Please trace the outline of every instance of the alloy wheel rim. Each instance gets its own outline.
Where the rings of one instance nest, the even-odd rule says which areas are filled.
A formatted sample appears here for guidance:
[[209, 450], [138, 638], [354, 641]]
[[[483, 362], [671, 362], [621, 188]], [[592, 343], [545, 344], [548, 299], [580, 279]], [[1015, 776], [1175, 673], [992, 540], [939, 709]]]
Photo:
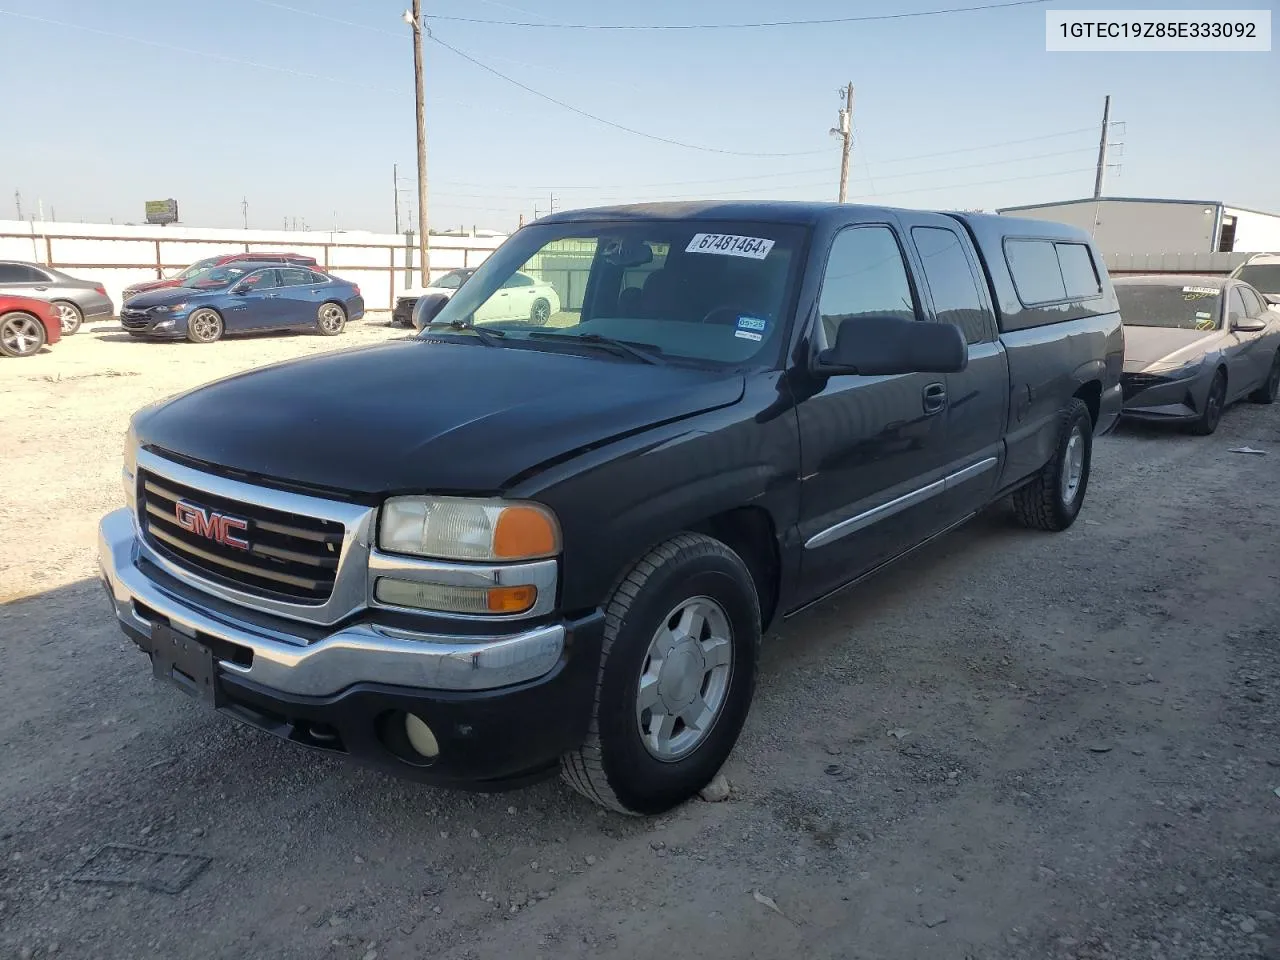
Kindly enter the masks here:
[[322, 309], [321, 314], [321, 323], [323, 328], [329, 332], [335, 332], [341, 327], [342, 317], [340, 312], [335, 306], [329, 306]]
[[1220, 415], [1225, 388], [1220, 380], [1215, 382], [1207, 401], [1208, 411], [1208, 423], [1216, 423]]
[[549, 304], [544, 304], [540, 303], [534, 305], [534, 319], [536, 322], [543, 323], [549, 318]]
[[62, 332], [66, 332], [74, 327], [77, 321], [77, 316], [75, 308], [69, 305], [63, 304], [58, 304], [57, 309]]
[[212, 314], [202, 311], [193, 316], [189, 322], [197, 338], [204, 341], [211, 340], [217, 333], [217, 320]]
[[1084, 438], [1079, 426], [1075, 425], [1068, 440], [1061, 479], [1061, 496], [1064, 504], [1069, 505], [1074, 501], [1082, 481], [1084, 465]]
[[648, 648], [637, 687], [635, 713], [642, 741], [649, 754], [662, 762], [674, 762], [690, 754], [706, 740], [727, 702], [733, 663], [732, 631], [725, 608], [707, 596], [688, 598], [672, 609], [655, 632]]
[[25, 355], [31, 350], [38, 346], [40, 342], [40, 332], [36, 321], [27, 317], [15, 317], [6, 322], [0, 333], [0, 341], [9, 349], [21, 355]]

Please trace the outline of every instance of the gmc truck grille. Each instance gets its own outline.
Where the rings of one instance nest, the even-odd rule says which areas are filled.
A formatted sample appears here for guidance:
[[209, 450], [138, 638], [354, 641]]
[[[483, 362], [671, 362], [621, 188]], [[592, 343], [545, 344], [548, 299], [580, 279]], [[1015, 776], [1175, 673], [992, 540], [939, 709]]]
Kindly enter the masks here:
[[270, 599], [317, 604], [327, 602], [333, 590], [345, 532], [341, 523], [288, 513], [209, 494], [139, 470], [138, 519], [148, 544], [158, 553], [178, 565], [221, 584]]

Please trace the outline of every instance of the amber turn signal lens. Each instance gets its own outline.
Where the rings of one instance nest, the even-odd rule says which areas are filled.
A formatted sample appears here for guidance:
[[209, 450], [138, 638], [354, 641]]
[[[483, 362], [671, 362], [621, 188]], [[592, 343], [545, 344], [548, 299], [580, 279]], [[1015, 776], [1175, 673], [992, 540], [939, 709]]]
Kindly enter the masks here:
[[532, 506], [518, 505], [506, 506], [500, 513], [493, 536], [493, 553], [496, 558], [513, 559], [552, 556], [559, 551], [559, 536], [554, 520], [545, 512]]
[[507, 586], [488, 589], [488, 611], [495, 613], [518, 613], [530, 609], [537, 600], [537, 588], [532, 586]]

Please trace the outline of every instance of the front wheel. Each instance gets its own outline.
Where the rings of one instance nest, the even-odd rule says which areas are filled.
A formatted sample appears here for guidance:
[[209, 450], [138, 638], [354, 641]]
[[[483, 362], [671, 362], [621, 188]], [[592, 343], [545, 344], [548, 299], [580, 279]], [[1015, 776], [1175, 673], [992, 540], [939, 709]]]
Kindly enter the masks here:
[[1027, 485], [1012, 494], [1013, 511], [1025, 527], [1055, 532], [1065, 530], [1073, 524], [1082, 507], [1090, 475], [1093, 432], [1093, 421], [1087, 405], [1078, 398], [1072, 398], [1059, 414], [1058, 442], [1054, 455]]
[[1189, 430], [1196, 435], [1207, 436], [1215, 432], [1221, 420], [1226, 401], [1227, 381], [1224, 371], [1220, 370], [1215, 374], [1206, 398], [1204, 407], [1199, 418], [1190, 425]]
[[630, 570], [608, 601], [600, 670], [588, 737], [581, 748], [561, 758], [562, 776], [573, 788], [601, 806], [632, 815], [658, 814], [691, 798], [711, 781], [732, 751], [746, 718], [754, 691], [761, 632], [759, 603], [752, 578], [741, 558], [724, 543], [700, 534], [684, 533], [656, 546]]
[[62, 336], [69, 336], [75, 334], [80, 328], [84, 319], [83, 312], [75, 304], [65, 301], [53, 301], [52, 305], [58, 316]]
[[191, 342], [205, 344], [215, 342], [221, 338], [224, 332], [224, 324], [220, 315], [214, 310], [207, 308], [202, 308], [193, 312], [188, 319], [188, 338]]
[[1277, 351], [1270, 368], [1267, 379], [1250, 396], [1250, 401], [1261, 404], [1273, 404], [1280, 393], [1280, 351]]
[[17, 358], [35, 355], [46, 343], [46, 332], [42, 323], [32, 314], [22, 311], [15, 311], [0, 317], [0, 351], [4, 356]]
[[550, 302], [544, 298], [538, 298], [532, 305], [530, 315], [530, 322], [535, 325], [544, 326], [550, 318], [551, 314]]
[[326, 336], [334, 336], [340, 334], [344, 330], [347, 319], [346, 311], [337, 303], [325, 303], [319, 308], [317, 324], [319, 332]]

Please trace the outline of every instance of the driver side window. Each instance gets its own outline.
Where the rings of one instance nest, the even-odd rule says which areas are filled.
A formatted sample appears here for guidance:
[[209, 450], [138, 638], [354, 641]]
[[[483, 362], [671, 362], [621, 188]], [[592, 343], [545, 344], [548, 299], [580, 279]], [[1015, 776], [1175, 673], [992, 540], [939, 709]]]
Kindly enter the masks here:
[[1228, 302], [1228, 327], [1243, 319], [1248, 315], [1241, 295], [1241, 291], [1239, 287], [1233, 287], [1230, 294]]
[[916, 304], [901, 249], [894, 233], [887, 225], [848, 227], [838, 234], [832, 245], [823, 279], [819, 302], [820, 326], [819, 335], [824, 338], [823, 346], [833, 346], [840, 323], [847, 319], [869, 316], [891, 316], [906, 320], [918, 319]]

